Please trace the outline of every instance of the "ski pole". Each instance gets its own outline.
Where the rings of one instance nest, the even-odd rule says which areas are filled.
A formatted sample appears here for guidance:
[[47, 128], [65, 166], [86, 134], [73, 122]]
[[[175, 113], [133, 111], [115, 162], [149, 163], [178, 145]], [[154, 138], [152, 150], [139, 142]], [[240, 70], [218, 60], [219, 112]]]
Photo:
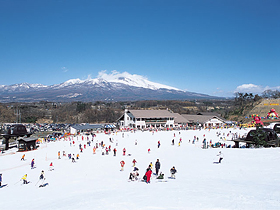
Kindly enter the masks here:
[[19, 181], [14, 184], [15, 185], [21, 181], [20, 179]]
[[40, 178], [35, 185], [36, 186], [40, 180]]

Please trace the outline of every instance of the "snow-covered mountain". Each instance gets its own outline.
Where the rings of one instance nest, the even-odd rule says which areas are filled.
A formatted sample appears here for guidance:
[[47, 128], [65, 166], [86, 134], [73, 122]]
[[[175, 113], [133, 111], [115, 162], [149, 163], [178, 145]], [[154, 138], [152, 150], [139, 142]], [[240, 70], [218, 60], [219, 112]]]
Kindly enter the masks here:
[[202, 94], [179, 90], [180, 89], [149, 81], [148, 79], [140, 75], [133, 74], [133, 75], [126, 72], [121, 73], [114, 71], [110, 74], [108, 74], [104, 71], [99, 73], [97, 78], [92, 79], [90, 77], [84, 80], [78, 78], [69, 80], [62, 83], [48, 86], [40, 84], [31, 84], [25, 83], [10, 85], [0, 85], [0, 102], [9, 102], [16, 101], [20, 102], [39, 101], [96, 101], [103, 101], [107, 100], [112, 101], [141, 100], [181, 100], [188, 99], [211, 98], [216, 98], [208, 95]]

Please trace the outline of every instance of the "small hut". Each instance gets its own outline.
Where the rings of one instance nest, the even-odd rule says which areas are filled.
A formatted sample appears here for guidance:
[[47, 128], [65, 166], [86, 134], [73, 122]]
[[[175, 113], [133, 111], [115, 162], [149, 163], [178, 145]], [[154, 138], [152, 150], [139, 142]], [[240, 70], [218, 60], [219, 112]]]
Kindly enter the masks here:
[[25, 151], [32, 150], [36, 149], [36, 144], [37, 138], [32, 137], [29, 137], [25, 138], [20, 138], [18, 141], [18, 151]]

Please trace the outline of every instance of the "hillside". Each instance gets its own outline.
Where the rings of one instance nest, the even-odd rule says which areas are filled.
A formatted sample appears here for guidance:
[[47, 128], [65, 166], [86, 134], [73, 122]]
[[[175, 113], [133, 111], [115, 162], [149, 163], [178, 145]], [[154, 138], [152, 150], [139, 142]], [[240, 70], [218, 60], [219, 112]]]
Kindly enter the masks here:
[[268, 112], [272, 109], [272, 108], [276, 110], [277, 113], [280, 113], [280, 99], [263, 99], [260, 103], [255, 106], [249, 113], [249, 115], [256, 114], [257, 114], [262, 117], [266, 117]]

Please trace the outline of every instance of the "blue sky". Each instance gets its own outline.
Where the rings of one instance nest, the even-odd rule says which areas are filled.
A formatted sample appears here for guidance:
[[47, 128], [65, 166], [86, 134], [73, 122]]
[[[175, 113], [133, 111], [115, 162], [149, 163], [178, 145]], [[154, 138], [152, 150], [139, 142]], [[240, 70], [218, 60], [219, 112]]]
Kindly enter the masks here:
[[0, 85], [7, 85], [26, 82], [31, 83], [38, 83], [46, 85], [58, 84], [70, 79], [86, 79], [89, 75], [93, 78], [97, 77], [98, 73], [105, 70], [109, 73], [114, 70], [145, 76], [151, 81], [175, 87], [184, 90], [220, 96], [233, 96], [234, 91], [260, 92], [267, 88], [280, 89], [280, 0], [274, 0], [171, 0], [64, 0], [0, 0]]

